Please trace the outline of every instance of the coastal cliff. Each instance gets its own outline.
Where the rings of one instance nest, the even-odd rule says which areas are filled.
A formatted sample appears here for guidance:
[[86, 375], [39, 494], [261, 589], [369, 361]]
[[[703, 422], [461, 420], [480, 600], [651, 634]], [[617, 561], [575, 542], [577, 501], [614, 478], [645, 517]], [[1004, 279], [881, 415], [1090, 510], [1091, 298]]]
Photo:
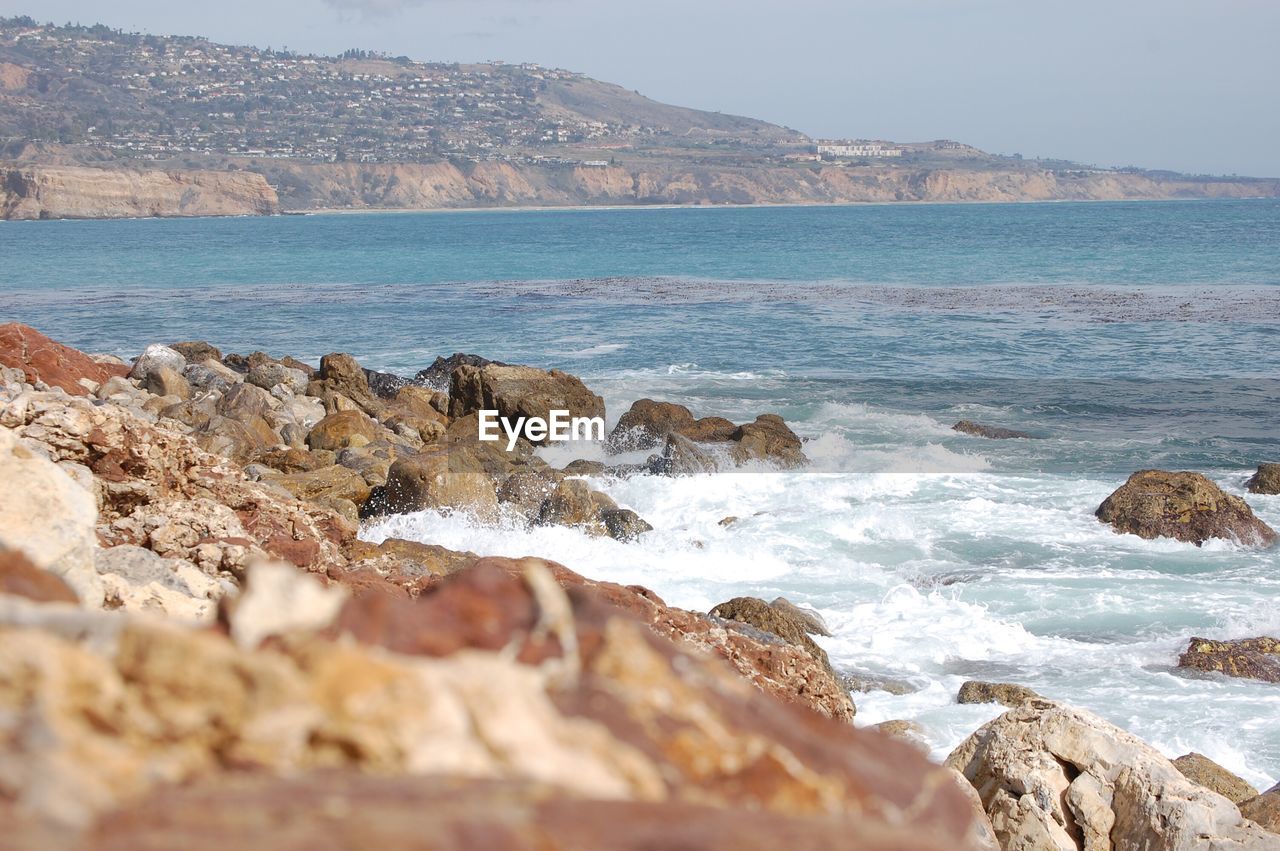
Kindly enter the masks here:
[[193, 170], [144, 170], [35, 165], [0, 168], [0, 219], [20, 220], [69, 218], [80, 219], [105, 218], [252, 215], [268, 215], [279, 211], [278, 195], [261, 174], [246, 172]]

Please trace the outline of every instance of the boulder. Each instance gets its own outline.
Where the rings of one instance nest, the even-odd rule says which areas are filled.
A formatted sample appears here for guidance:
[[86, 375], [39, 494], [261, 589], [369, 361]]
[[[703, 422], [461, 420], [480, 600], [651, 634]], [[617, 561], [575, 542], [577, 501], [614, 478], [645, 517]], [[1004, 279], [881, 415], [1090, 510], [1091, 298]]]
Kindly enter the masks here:
[[603, 524], [606, 534], [610, 537], [620, 541], [631, 541], [636, 539], [645, 532], [652, 531], [652, 526], [631, 509], [619, 508], [601, 510], [599, 514], [599, 520]]
[[825, 651], [814, 642], [808, 633], [811, 625], [807, 618], [796, 616], [783, 609], [773, 607], [759, 599], [750, 597], [738, 597], [716, 606], [709, 612], [711, 616], [746, 624], [772, 634], [805, 651], [834, 676], [834, 670]]
[[190, 364], [183, 370], [182, 375], [193, 392], [221, 394], [226, 392], [233, 384], [238, 383], [243, 379], [238, 374], [232, 373], [235, 378], [229, 378], [225, 373], [232, 372], [219, 364], [217, 370], [211, 365], [217, 362], [210, 362], [199, 364]]
[[255, 455], [253, 461], [284, 473], [308, 472], [336, 464], [336, 454], [330, 450], [308, 451], [292, 447], [268, 449]]
[[385, 400], [393, 399], [401, 389], [412, 385], [411, 379], [389, 373], [374, 371], [375, 370], [364, 369], [365, 378], [371, 391], [378, 397]]
[[359, 507], [369, 498], [371, 487], [359, 473], [343, 466], [334, 465], [313, 470], [290, 473], [272, 477], [270, 481], [274, 484], [280, 486], [299, 499], [312, 502], [328, 498], [347, 499]]
[[389, 468], [386, 485], [374, 489], [363, 511], [368, 515], [407, 513], [429, 509], [461, 510], [483, 515], [493, 515], [498, 505], [494, 485], [482, 466], [465, 452], [454, 452], [444, 448], [432, 448], [417, 454], [397, 458]]
[[187, 341], [170, 344], [169, 348], [179, 353], [188, 364], [200, 364], [207, 361], [221, 362], [223, 357], [221, 350], [205, 341]]
[[490, 364], [480, 367], [461, 365], [452, 374], [449, 397], [449, 416], [455, 419], [483, 410], [496, 410], [499, 416], [511, 419], [535, 417], [548, 419], [552, 410], [567, 411], [570, 417], [604, 417], [605, 409], [603, 400], [587, 388], [577, 377], [557, 370], [547, 371], [525, 366], [503, 366]]
[[37, 567], [24, 555], [17, 551], [0, 548], [0, 594], [22, 597], [38, 602], [57, 602], [74, 604], [78, 603], [78, 597], [66, 582], [55, 574]]
[[733, 436], [735, 444], [730, 452], [736, 463], [761, 462], [774, 467], [786, 469], [802, 466], [808, 462], [803, 453], [801, 441], [777, 414], [762, 414], [753, 422], [738, 427]]
[[683, 476], [715, 473], [719, 467], [716, 457], [710, 452], [683, 435], [676, 433], [667, 435], [661, 454], [651, 457], [648, 463], [648, 470], [656, 475]]
[[1173, 764], [1187, 779], [1224, 797], [1238, 805], [1245, 801], [1258, 795], [1258, 790], [1233, 773], [1201, 754], [1193, 752], [1174, 759]]
[[540, 525], [561, 525], [581, 528], [590, 534], [599, 535], [608, 534], [601, 514], [605, 511], [615, 510], [619, 507], [609, 496], [592, 489], [581, 479], [564, 479], [557, 483], [539, 508], [536, 522]]
[[584, 459], [576, 459], [565, 466], [561, 471], [567, 475], [590, 477], [599, 477], [606, 474], [606, 466], [603, 462]]
[[[263, 451], [277, 447], [283, 441], [262, 417], [251, 415], [243, 415], [238, 419], [215, 415], [199, 423], [192, 432], [199, 446], [204, 450], [242, 464], [246, 463]], [[171, 416], [180, 405], [165, 410], [165, 416]]]
[[648, 449], [659, 446], [667, 434], [694, 423], [694, 418], [689, 409], [681, 405], [644, 398], [633, 403], [628, 411], [624, 413], [608, 436], [607, 447], [611, 453]]
[[1255, 516], [1244, 499], [1227, 494], [1203, 475], [1191, 472], [1170, 472], [1158, 470], [1144, 470], [1135, 473], [1099, 506], [1095, 515], [1118, 532], [1134, 534], [1144, 538], [1169, 537], [1198, 545], [1211, 538], [1229, 539], [1246, 546], [1269, 546], [1276, 541], [1276, 532]]
[[365, 446], [382, 437], [382, 432], [376, 423], [361, 411], [353, 410], [329, 414], [312, 428], [307, 437], [307, 443], [311, 450], [329, 450], [334, 451], [345, 448]]
[[479, 558], [475, 553], [450, 550], [442, 546], [395, 538], [387, 538], [377, 545], [358, 540], [351, 543], [349, 549], [352, 570], [370, 569], [415, 595], [421, 591], [423, 578], [448, 576], [474, 563]]
[[1215, 640], [1192, 637], [1186, 650], [1181, 655], [1178, 662], [1178, 668], [1206, 672], [1215, 672], [1232, 677], [1254, 679], [1280, 684], [1280, 638], [1262, 637], [1231, 640]]
[[414, 377], [414, 382], [432, 390], [447, 393], [450, 387], [453, 374], [459, 366], [466, 366], [479, 368], [492, 364], [500, 366], [507, 365], [500, 362], [487, 359], [476, 355], [461, 353], [455, 353], [447, 358], [439, 357], [428, 367], [418, 372]]
[[12, 429], [0, 428], [0, 525], [0, 547], [21, 552], [37, 566], [59, 577], [73, 590], [85, 606], [100, 608], [103, 598], [103, 585], [94, 567], [96, 544], [97, 502], [94, 494], [81, 485], [57, 464], [23, 446]]
[[295, 393], [302, 394], [306, 392], [310, 380], [308, 375], [299, 370], [293, 369], [277, 362], [254, 365], [249, 370], [244, 378], [247, 383], [269, 391], [276, 386], [283, 385]]
[[1239, 804], [1242, 815], [1251, 820], [1272, 833], [1280, 833], [1280, 783], [1277, 786], [1255, 797], [1245, 800]]
[[954, 431], [983, 438], [1000, 440], [1011, 439], [1033, 439], [1033, 435], [1026, 432], [1014, 430], [1002, 427], [987, 425], [968, 420], [961, 420], [952, 427]]
[[140, 381], [144, 379], [154, 370], [163, 367], [180, 374], [187, 365], [186, 359], [176, 351], [167, 346], [159, 344], [153, 344], [146, 347], [140, 356], [135, 360], [129, 373], [129, 377]]
[[163, 558], [151, 551], [138, 546], [122, 545], [97, 550], [95, 566], [103, 581], [106, 608], [154, 614], [180, 621], [211, 622], [216, 614], [217, 602], [229, 588], [208, 576], [188, 560]]
[[193, 390], [184, 375], [166, 366], [161, 365], [149, 370], [141, 380], [139, 386], [144, 390], [156, 396], [175, 396], [179, 402], [190, 398]]
[[98, 363], [82, 352], [54, 341], [29, 326], [11, 322], [0, 325], [0, 366], [21, 370], [26, 383], [34, 384], [38, 381], [52, 387], [58, 387], [72, 395], [86, 395], [90, 392], [81, 381], [87, 381], [101, 385], [112, 377], [123, 375], [128, 371], [110, 364]]
[[1020, 685], [979, 681], [968, 681], [962, 684], [957, 696], [957, 703], [962, 704], [980, 704], [997, 703], [1009, 707], [1017, 707], [1029, 700], [1040, 698], [1036, 692]]
[[1259, 465], [1257, 471], [1246, 483], [1246, 488], [1252, 493], [1266, 495], [1280, 495], [1280, 463], [1264, 463]]
[[307, 391], [307, 395], [323, 398], [328, 394], [335, 394], [349, 400], [366, 413], [376, 418], [381, 411], [384, 403], [371, 391], [363, 369], [351, 355], [343, 353], [334, 353], [324, 356], [321, 360], [320, 369]]
[[[784, 597], [778, 597], [769, 603], [770, 607], [796, 621], [807, 633], [828, 637], [832, 635], [820, 614], [810, 608], [802, 608], [792, 603]], [[725, 525], [722, 520], [720, 525]]]
[[705, 417], [680, 427], [679, 433], [693, 441], [700, 443], [731, 442], [738, 429], [737, 425], [722, 417]]
[[510, 507], [530, 522], [537, 521], [543, 504], [564, 478], [564, 474], [552, 469], [520, 469], [511, 473], [504, 478], [497, 489], [497, 498], [499, 502]]
[[945, 764], [960, 771], [978, 791], [1002, 849], [1064, 851], [1111, 848], [1153, 851], [1211, 851], [1222, 848], [1263, 850], [1276, 848], [1275, 837], [1243, 818], [1234, 803], [1191, 782], [1154, 748], [1094, 715], [1052, 701], [1033, 699], [986, 724], [954, 750]]

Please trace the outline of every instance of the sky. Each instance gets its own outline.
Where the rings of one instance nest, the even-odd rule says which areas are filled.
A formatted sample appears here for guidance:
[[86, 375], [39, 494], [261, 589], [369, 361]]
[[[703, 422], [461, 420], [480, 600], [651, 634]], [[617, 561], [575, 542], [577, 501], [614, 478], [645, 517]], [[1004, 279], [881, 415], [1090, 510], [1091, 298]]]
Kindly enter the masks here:
[[28, 14], [42, 20], [102, 23], [132, 31], [206, 36], [216, 41], [332, 54], [355, 46], [423, 60], [537, 62], [614, 82], [660, 101], [765, 119], [817, 136], [914, 141], [951, 138], [997, 153], [1064, 158], [1102, 166], [1134, 165], [1198, 173], [1280, 176], [1280, 0], [722, 0], [218, 0], [209, 4], [162, 0], [0, 0], [0, 15]]

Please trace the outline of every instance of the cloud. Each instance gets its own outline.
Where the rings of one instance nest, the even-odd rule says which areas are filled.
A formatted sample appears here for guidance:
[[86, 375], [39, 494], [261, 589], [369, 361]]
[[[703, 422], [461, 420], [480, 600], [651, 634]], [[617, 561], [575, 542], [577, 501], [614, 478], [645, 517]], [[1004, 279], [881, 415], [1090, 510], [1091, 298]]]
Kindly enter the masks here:
[[421, 5], [429, 0], [324, 0], [327, 4], [343, 12], [350, 11], [358, 12], [367, 17], [388, 17], [399, 13], [409, 7]]

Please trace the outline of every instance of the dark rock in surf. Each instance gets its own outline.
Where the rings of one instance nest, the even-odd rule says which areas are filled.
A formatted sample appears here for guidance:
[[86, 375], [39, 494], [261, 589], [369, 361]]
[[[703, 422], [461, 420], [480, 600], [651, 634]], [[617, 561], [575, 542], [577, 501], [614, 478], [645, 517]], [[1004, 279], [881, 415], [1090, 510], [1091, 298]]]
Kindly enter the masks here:
[[1252, 493], [1264, 495], [1280, 495], [1280, 463], [1261, 463], [1256, 472], [1246, 483], [1246, 488]]
[[464, 366], [482, 367], [490, 364], [507, 365], [500, 362], [487, 359], [477, 355], [462, 353], [454, 353], [447, 358], [438, 357], [431, 365], [415, 374], [413, 382], [441, 392], [448, 392], [453, 374], [459, 366]]
[[1264, 636], [1263, 637], [1229, 640], [1214, 640], [1195, 637], [1190, 640], [1187, 650], [1182, 653], [1178, 662], [1178, 668], [1220, 673], [1231, 677], [1253, 679], [1280, 684], [1280, 639]]
[[1133, 534], [1148, 539], [1168, 537], [1198, 545], [1211, 538], [1228, 539], [1247, 546], [1269, 546], [1277, 540], [1276, 532], [1255, 516], [1247, 503], [1241, 498], [1227, 494], [1203, 475], [1191, 472], [1171, 472], [1159, 470], [1144, 470], [1135, 473], [1098, 507], [1096, 516], [1119, 532]]
[[977, 704], [996, 703], [1012, 708], [1017, 707], [1026, 702], [1041, 697], [1034, 691], [1021, 685], [978, 681], [966, 681], [960, 688], [957, 698], [958, 704]]
[[1011, 439], [1036, 439], [1031, 433], [1001, 427], [982, 424], [967, 420], [961, 420], [952, 427], [954, 431], [983, 438], [1000, 440]]

